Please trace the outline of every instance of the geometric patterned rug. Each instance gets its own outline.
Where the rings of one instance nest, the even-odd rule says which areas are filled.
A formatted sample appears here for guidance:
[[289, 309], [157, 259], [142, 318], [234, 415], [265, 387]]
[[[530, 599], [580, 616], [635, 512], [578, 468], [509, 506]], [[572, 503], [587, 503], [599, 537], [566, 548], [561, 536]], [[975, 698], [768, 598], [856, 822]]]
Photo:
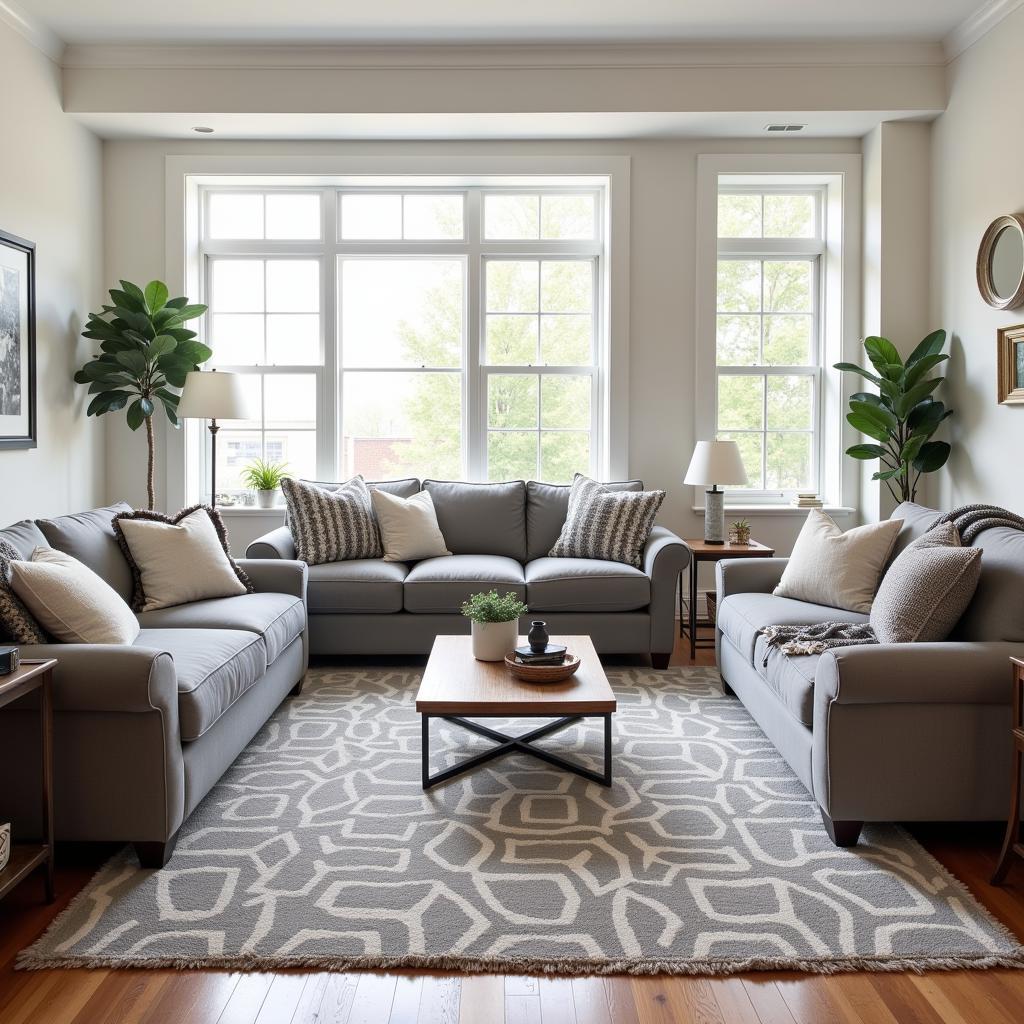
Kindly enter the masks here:
[[[336, 969], [414, 967], [501, 972], [722, 974], [762, 968], [821, 972], [1024, 966], [1024, 948], [920, 845], [897, 826], [868, 826], [857, 848], [837, 849], [824, 832], [816, 805], [738, 701], [724, 696], [714, 668], [610, 669], [619, 709], [614, 717], [615, 783], [609, 790], [525, 756], [508, 756], [424, 793], [420, 783], [420, 723], [413, 706], [419, 668], [312, 668], [303, 694], [287, 701], [184, 825], [175, 854], [163, 871], [142, 871], [129, 847], [109, 862], [40, 940], [21, 954], [18, 966], [191, 967]], [[446, 722], [433, 722], [433, 771], [486, 748], [487, 741]], [[602, 745], [599, 719], [544, 740], [552, 748], [599, 769]]]

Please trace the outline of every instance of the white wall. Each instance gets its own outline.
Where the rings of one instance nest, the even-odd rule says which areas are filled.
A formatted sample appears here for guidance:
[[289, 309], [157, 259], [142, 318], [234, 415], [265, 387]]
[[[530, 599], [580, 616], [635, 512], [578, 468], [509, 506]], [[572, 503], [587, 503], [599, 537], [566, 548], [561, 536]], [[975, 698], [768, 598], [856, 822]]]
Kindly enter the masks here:
[[948, 110], [933, 124], [933, 169], [932, 302], [934, 321], [953, 333], [948, 397], [957, 414], [951, 419], [954, 448], [950, 461], [929, 489], [929, 502], [945, 508], [976, 501], [994, 502], [1024, 514], [1024, 407], [996, 404], [996, 328], [1024, 321], [1024, 309], [1000, 312], [985, 305], [974, 282], [977, 248], [987, 225], [1000, 214], [1024, 211], [1024, 133], [1021, 126], [1020, 54], [1024, 48], [1024, 11], [1021, 7], [950, 65]]
[[[630, 349], [629, 473], [668, 491], [661, 521], [686, 536], [702, 536], [703, 520], [691, 511], [695, 493], [680, 483], [694, 445], [694, 338], [696, 162], [698, 154], [712, 152], [860, 152], [859, 140], [786, 140], [784, 144], [753, 140], [688, 140], [552, 143], [301, 143], [203, 143], [111, 141], [105, 146], [105, 276], [143, 279], [164, 274], [164, 162], [166, 155], [201, 151], [211, 154], [473, 154], [624, 155], [631, 158]], [[108, 496], [141, 502], [144, 495], [142, 438], [134, 438], [119, 424], [108, 433]], [[754, 536], [788, 552], [802, 519], [785, 514], [753, 518]], [[235, 549], [243, 548], [246, 534], [244, 524], [231, 524]], [[158, 483], [164, 473], [161, 450]]]
[[75, 366], [89, 354], [88, 344], [78, 336], [87, 314], [100, 297], [102, 232], [101, 145], [95, 137], [60, 109], [60, 71], [50, 60], [9, 27], [0, 22], [0, 117], [4, 126], [4, 153], [0, 165], [0, 228], [36, 242], [38, 448], [26, 451], [0, 451], [0, 527], [21, 518], [47, 516], [85, 509], [101, 502], [105, 494], [103, 427], [94, 421], [86, 422], [84, 392], [72, 383]]

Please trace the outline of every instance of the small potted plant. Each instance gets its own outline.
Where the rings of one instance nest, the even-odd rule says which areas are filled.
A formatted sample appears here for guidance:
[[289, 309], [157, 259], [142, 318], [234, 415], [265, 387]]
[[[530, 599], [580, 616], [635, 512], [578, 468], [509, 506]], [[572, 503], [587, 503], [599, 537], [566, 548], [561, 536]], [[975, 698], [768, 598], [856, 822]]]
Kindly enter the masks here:
[[259, 508], [274, 508], [282, 480], [290, 477], [286, 464], [256, 459], [244, 468], [241, 475], [242, 480], [245, 485], [256, 492]]
[[512, 591], [500, 596], [496, 589], [491, 591], [472, 594], [461, 608], [462, 615], [471, 620], [472, 647], [474, 658], [483, 661], [502, 661], [507, 653], [515, 648], [518, 635], [518, 618], [527, 611], [527, 607]]
[[733, 523], [730, 532], [730, 541], [735, 544], [742, 545], [748, 545], [750, 541], [750, 526], [749, 521], [742, 519]]

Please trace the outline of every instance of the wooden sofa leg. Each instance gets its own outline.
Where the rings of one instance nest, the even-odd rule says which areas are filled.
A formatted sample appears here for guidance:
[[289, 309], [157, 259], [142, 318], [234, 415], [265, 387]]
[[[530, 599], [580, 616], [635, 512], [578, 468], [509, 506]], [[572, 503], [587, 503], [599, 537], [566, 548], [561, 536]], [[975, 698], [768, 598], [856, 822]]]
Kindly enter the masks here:
[[823, 809], [820, 809], [822, 820], [832, 842], [839, 847], [851, 847], [857, 844], [863, 825], [863, 821], [847, 820], [834, 821]]
[[653, 667], [658, 670], [664, 670], [669, 667], [670, 653], [655, 653], [651, 652], [651, 659]]
[[165, 842], [137, 842], [133, 844], [141, 867], [145, 869], [161, 869], [167, 864], [173, 854], [177, 839], [177, 832]]
[[289, 693], [289, 696], [298, 696], [302, 692], [305, 680], [305, 674], [295, 685]]

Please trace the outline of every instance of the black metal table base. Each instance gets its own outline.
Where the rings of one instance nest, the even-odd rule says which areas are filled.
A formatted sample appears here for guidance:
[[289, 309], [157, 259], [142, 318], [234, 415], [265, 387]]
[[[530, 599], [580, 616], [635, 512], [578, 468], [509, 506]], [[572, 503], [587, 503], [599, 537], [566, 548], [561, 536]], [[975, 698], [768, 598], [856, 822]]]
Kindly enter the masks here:
[[[590, 781], [606, 786], [612, 785], [612, 758], [611, 713], [596, 715], [578, 715], [560, 718], [519, 736], [510, 736], [461, 716], [433, 715], [423, 713], [422, 717], [422, 789], [428, 789], [509, 753], [527, 754], [554, 766], [574, 773]], [[533, 746], [535, 741], [558, 732], [580, 721], [586, 717], [599, 717], [604, 719], [604, 772], [598, 773], [550, 752]], [[439, 718], [457, 725], [495, 742], [496, 746], [443, 771], [430, 776], [430, 722], [432, 718]], [[509, 718], [505, 715], [474, 715], [473, 718], [488, 717]]]

